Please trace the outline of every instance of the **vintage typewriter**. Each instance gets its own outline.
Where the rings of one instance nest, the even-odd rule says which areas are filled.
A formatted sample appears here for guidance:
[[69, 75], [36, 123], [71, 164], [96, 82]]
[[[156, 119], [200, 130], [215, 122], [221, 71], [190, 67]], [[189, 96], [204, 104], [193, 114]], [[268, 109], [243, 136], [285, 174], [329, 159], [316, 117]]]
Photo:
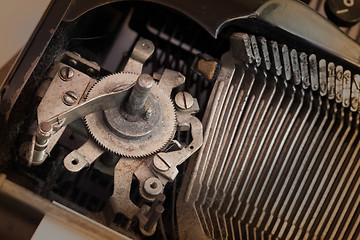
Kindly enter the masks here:
[[292, 0], [231, 0], [217, 1], [161, 0], [139, 1], [103, 0], [53, 0], [31, 38], [5, 79], [0, 79], [0, 239], [360, 239], [360, 0], [312, 0], [303, 2]]

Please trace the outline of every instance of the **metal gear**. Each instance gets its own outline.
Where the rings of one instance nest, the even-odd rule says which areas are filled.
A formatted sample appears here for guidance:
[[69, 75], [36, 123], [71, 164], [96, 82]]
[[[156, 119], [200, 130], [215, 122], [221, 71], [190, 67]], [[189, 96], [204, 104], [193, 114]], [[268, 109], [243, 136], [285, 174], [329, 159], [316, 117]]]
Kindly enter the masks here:
[[[125, 103], [119, 103], [119, 107], [87, 115], [84, 120], [89, 132], [96, 142], [107, 150], [125, 157], [133, 158], [137, 158], [149, 156], [165, 148], [174, 136], [176, 128], [176, 117], [174, 105], [170, 97], [170, 93], [166, 92], [155, 83], [151, 89], [149, 96], [146, 102], [145, 107], [152, 110], [150, 116], [145, 116], [144, 120], [139, 120], [135, 122], [129, 121], [124, 118], [124, 109]], [[107, 76], [93, 86], [89, 91], [87, 95], [87, 100], [105, 93], [111, 92], [124, 86], [134, 85], [140, 75], [132, 73], [122, 72]]]

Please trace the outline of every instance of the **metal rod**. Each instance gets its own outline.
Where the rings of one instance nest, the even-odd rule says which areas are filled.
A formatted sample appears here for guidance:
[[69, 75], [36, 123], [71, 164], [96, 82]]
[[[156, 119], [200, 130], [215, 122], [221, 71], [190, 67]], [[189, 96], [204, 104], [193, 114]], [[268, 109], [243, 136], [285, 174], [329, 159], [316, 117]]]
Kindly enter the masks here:
[[146, 74], [141, 74], [138, 79], [134, 87], [133, 88], [126, 106], [126, 112], [131, 115], [137, 115], [145, 113], [145, 103], [147, 99], [152, 87], [155, 82], [155, 81], [150, 75]]

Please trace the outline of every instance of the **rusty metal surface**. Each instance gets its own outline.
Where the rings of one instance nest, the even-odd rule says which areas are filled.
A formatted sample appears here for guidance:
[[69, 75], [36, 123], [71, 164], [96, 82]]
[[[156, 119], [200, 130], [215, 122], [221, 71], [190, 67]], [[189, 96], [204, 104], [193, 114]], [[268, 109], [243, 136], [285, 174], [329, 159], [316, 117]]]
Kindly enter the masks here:
[[[263, 70], [254, 71], [253, 67], [248, 68], [242, 65], [241, 57], [224, 63], [210, 100], [203, 123], [205, 129], [204, 146], [188, 168], [177, 203], [178, 225], [181, 239], [193, 238], [202, 239], [210, 238], [215, 239], [353, 239], [359, 238], [360, 160], [359, 113], [354, 113], [331, 100], [321, 97], [320, 93], [309, 88], [302, 89], [281, 75], [276, 77], [276, 71], [263, 74]], [[236, 64], [235, 74], [231, 76], [231, 63]]]
[[[107, 110], [103, 113], [101, 112], [93, 113], [85, 117], [85, 122], [90, 134], [95, 138], [96, 142], [108, 150], [126, 157], [145, 157], [153, 154], [163, 149], [174, 136], [176, 125], [176, 119], [175, 110], [170, 97], [171, 91], [164, 91], [161, 87], [161, 79], [158, 85], [154, 85], [151, 90], [149, 100], [146, 104], [154, 110], [154, 117], [150, 118], [150, 122], [153, 119], [157, 120], [148, 131], [138, 137], [134, 137], [130, 138], [124, 137], [123, 131], [132, 132], [141, 132], [142, 125], [148, 126], [147, 121], [141, 121], [147, 123], [141, 125], [135, 122], [129, 122], [128, 126], [125, 125], [128, 121], [124, 119], [117, 108]], [[137, 74], [129, 73], [118, 73], [107, 77], [95, 84], [89, 93], [89, 98], [111, 91], [120, 84], [133, 84], [139, 76]], [[116, 124], [117, 128], [108, 128]], [[156, 105], [159, 105], [159, 110], [156, 111]], [[155, 118], [156, 113], [160, 118]], [[103, 116], [105, 112], [105, 117]]]

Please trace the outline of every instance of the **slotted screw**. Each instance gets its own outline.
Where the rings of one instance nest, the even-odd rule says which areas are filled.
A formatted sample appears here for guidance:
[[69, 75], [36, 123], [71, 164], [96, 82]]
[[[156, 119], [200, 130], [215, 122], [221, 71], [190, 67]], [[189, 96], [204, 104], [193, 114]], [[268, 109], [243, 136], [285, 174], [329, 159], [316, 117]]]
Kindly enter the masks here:
[[66, 67], [62, 67], [60, 70], [60, 76], [62, 80], [67, 81], [71, 80], [73, 78], [74, 74], [73, 68], [72, 70], [70, 67], [64, 66]]
[[194, 100], [192, 96], [187, 92], [179, 92], [175, 97], [175, 103], [177, 107], [183, 110], [189, 109], [193, 106], [194, 102]]
[[78, 98], [77, 94], [75, 92], [71, 91], [67, 91], [63, 96], [63, 100], [64, 104], [69, 105], [67, 106], [71, 106], [73, 105], [77, 102]]

